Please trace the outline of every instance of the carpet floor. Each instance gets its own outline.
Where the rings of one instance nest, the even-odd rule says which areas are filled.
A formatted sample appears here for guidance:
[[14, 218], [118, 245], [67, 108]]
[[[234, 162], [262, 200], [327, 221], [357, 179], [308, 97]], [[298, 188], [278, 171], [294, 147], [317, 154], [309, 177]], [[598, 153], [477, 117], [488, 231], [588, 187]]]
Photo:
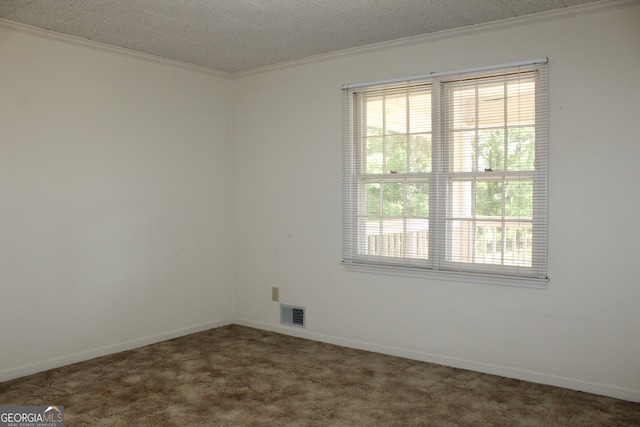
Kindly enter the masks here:
[[640, 426], [640, 404], [586, 393], [326, 344], [235, 325], [231, 325], [5, 382], [0, 384], [0, 405], [64, 405], [66, 427], [85, 426], [446, 426]]

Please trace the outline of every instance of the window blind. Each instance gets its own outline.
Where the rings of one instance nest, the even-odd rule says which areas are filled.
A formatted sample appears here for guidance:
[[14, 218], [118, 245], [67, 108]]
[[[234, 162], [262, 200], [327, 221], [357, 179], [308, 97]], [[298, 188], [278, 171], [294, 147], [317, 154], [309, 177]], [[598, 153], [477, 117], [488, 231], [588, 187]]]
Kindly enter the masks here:
[[343, 263], [536, 278], [546, 278], [546, 261], [548, 201], [548, 82], [546, 61], [535, 60], [530, 62], [367, 84], [345, 85], [343, 164]]

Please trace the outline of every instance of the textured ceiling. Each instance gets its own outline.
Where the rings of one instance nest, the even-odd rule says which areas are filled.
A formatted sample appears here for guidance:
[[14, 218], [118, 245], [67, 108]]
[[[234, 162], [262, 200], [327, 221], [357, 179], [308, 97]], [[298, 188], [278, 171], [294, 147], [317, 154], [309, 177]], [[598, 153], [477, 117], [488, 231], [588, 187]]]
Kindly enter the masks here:
[[219, 70], [234, 72], [334, 51], [407, 37], [589, 3], [595, 0], [0, 0], [0, 18], [82, 38]]

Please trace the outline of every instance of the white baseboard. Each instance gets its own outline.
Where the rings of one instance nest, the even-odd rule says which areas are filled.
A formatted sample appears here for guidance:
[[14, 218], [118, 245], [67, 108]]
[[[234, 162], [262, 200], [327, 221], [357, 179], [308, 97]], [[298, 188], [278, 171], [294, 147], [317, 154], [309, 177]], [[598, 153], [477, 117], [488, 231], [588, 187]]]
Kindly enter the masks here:
[[640, 391], [631, 389], [546, 374], [538, 372], [490, 364], [429, 353], [378, 344], [313, 332], [303, 329], [260, 322], [235, 317], [232, 319], [213, 322], [145, 337], [41, 362], [0, 372], [0, 383], [9, 380], [112, 354], [211, 329], [233, 324], [271, 331], [301, 338], [352, 348], [416, 360], [464, 369], [516, 379], [591, 393], [640, 403]]
[[76, 363], [81, 362], [108, 355], [141, 347], [152, 344], [211, 329], [228, 325], [232, 323], [231, 319], [220, 321], [207, 323], [177, 330], [170, 331], [120, 343], [65, 356], [0, 372], [0, 382], [2, 382], [21, 377]]
[[491, 364], [428, 353], [372, 343], [335, 336], [317, 333], [295, 327], [291, 327], [260, 322], [234, 317], [233, 324], [271, 331], [283, 334], [336, 345], [400, 357], [485, 373], [510, 378], [586, 392], [640, 403], [640, 390], [636, 390], [552, 375], [539, 372]]

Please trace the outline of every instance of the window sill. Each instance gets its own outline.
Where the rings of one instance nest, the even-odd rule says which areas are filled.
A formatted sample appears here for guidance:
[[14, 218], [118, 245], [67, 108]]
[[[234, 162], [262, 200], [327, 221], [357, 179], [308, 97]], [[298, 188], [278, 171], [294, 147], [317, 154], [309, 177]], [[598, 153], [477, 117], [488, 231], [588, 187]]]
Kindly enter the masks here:
[[409, 277], [426, 279], [450, 281], [505, 286], [510, 286], [541, 289], [546, 290], [549, 279], [544, 279], [528, 277], [511, 276], [493, 275], [489, 274], [431, 270], [419, 268], [403, 267], [399, 267], [384, 265], [378, 265], [359, 263], [354, 263], [341, 262], [347, 271], [349, 271]]

